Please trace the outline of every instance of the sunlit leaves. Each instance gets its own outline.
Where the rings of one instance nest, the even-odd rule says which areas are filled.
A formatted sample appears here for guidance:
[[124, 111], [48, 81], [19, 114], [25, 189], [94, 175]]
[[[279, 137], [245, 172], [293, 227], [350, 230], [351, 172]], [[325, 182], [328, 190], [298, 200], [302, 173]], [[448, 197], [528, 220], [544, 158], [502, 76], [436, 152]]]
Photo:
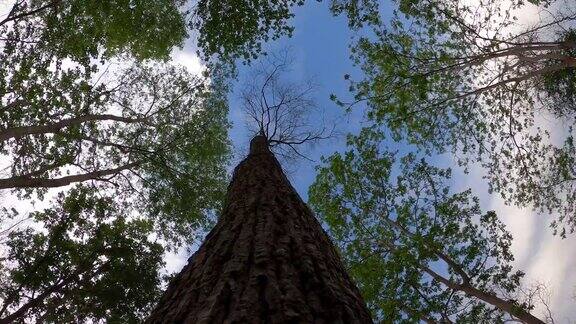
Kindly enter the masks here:
[[163, 246], [149, 240], [153, 227], [150, 221], [131, 217], [112, 199], [87, 187], [79, 186], [72, 189], [65, 194], [61, 193], [50, 208], [30, 214], [31, 220], [44, 225], [43, 231], [32, 226], [15, 230], [10, 233], [1, 287], [0, 300], [2, 311], [0, 318], [20, 321], [24, 319], [55, 323], [94, 320], [133, 322], [139, 320], [153, 305], [159, 293], [159, 285], [161, 281], [160, 270], [163, 265]]
[[[514, 15], [527, 4], [523, 1], [488, 1], [478, 4], [465, 1], [436, 1], [403, 0], [394, 2], [395, 10], [390, 19], [360, 30], [362, 35], [353, 48], [352, 56], [365, 74], [362, 80], [351, 80], [353, 100], [347, 104], [341, 97], [334, 100], [351, 109], [357, 104], [365, 102], [368, 107], [366, 116], [377, 126], [390, 130], [393, 138], [415, 144], [424, 152], [439, 153], [451, 152], [459, 165], [466, 168], [477, 162], [485, 168], [490, 189], [510, 203], [558, 214], [563, 220], [558, 229], [573, 231], [576, 218], [561, 215], [573, 215], [574, 208], [570, 197], [574, 196], [573, 173], [562, 165], [571, 151], [552, 141], [557, 137], [566, 139], [572, 135], [572, 130], [553, 128], [543, 125], [550, 116], [563, 125], [572, 126], [574, 114], [574, 33], [571, 26], [576, 8], [569, 6], [558, 12], [551, 13], [529, 28], [518, 22]], [[550, 2], [532, 1], [535, 5], [548, 6]], [[345, 12], [342, 5], [337, 13]], [[349, 2], [358, 5], [365, 2]]]
[[180, 46], [187, 35], [184, 19], [184, 14], [181, 10], [182, 1], [176, 0], [148, 1], [132, 0], [110, 1], [63, 1], [43, 0], [41, 1], [18, 1], [8, 18], [14, 18], [13, 22], [6, 24], [3, 40], [10, 46], [23, 46], [27, 43], [31, 44], [61, 58], [69, 58], [87, 65], [90, 58], [110, 57], [115, 55], [127, 53], [139, 59], [156, 58], [166, 58], [174, 46]]
[[200, 0], [196, 6], [193, 19], [190, 23], [191, 27], [198, 31], [198, 43], [205, 58], [215, 55], [219, 55], [226, 58], [241, 58], [248, 61], [257, 57], [263, 51], [262, 47], [265, 42], [276, 39], [285, 35], [290, 37], [294, 29], [288, 22], [293, 17], [292, 8], [304, 4], [303, 0], [257, 1], [241, 0], [226, 1], [212, 0]]
[[[436, 168], [410, 154], [398, 159], [398, 154], [380, 147], [381, 133], [365, 130], [358, 136], [349, 138], [350, 151], [325, 158], [316, 181], [310, 188], [310, 202], [317, 213], [326, 223], [342, 253], [351, 274], [356, 280], [375, 316], [385, 322], [412, 322], [418, 319], [428, 319], [436, 322], [448, 319], [452, 321], [499, 321], [510, 315], [475, 297], [454, 288], [467, 283], [489, 294], [499, 295], [506, 300], [517, 293], [522, 273], [513, 271], [511, 264], [513, 260], [510, 248], [512, 238], [494, 212], [481, 212], [477, 198], [468, 191], [452, 194], [448, 189], [451, 171]], [[435, 272], [457, 285], [451, 287], [431, 276], [429, 271]], [[513, 306], [525, 309], [530, 305], [519, 302]]]

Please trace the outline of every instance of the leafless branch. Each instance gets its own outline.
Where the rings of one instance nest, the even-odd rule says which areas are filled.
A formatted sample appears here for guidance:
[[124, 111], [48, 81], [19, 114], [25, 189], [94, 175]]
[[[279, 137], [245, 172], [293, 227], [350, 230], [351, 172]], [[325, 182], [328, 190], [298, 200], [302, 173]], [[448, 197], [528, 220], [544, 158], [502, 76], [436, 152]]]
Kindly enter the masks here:
[[333, 137], [335, 127], [326, 127], [321, 113], [312, 96], [318, 86], [311, 80], [299, 83], [286, 80], [294, 61], [289, 54], [289, 50], [285, 50], [277, 54], [271, 54], [266, 58], [254, 64], [254, 69], [247, 79], [248, 81], [240, 92], [240, 99], [242, 107], [248, 118], [248, 126], [253, 135], [261, 134], [267, 137], [270, 147], [279, 155], [287, 159], [302, 158], [310, 160], [302, 151], [302, 145], [313, 145], [319, 141]]

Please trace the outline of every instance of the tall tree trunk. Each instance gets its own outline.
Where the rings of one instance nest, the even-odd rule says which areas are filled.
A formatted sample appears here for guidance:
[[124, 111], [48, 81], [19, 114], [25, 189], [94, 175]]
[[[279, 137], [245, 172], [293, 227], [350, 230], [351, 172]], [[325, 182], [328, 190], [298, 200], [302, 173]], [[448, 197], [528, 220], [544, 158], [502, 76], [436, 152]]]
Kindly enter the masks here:
[[269, 151], [266, 137], [258, 136], [252, 140], [249, 156], [236, 167], [229, 189], [225, 208], [215, 228], [211, 231], [198, 251], [190, 258], [189, 262], [171, 283], [156, 308], [148, 319], [149, 323], [373, 323], [359, 291], [347, 274], [337, 252], [319, 223], [288, 181], [274, 155]]

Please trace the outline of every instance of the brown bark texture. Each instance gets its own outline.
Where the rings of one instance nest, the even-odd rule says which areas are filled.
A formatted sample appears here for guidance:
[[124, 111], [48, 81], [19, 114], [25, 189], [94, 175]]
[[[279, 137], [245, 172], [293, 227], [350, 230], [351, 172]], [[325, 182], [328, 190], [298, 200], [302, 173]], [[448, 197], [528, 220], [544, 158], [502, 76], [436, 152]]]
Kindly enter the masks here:
[[373, 323], [359, 291], [347, 274], [338, 253], [318, 221], [290, 184], [273, 154], [269, 150], [265, 136], [257, 136], [252, 140], [249, 156], [237, 166], [228, 190], [226, 205], [217, 224], [177, 277], [172, 281], [146, 323], [364, 323]]

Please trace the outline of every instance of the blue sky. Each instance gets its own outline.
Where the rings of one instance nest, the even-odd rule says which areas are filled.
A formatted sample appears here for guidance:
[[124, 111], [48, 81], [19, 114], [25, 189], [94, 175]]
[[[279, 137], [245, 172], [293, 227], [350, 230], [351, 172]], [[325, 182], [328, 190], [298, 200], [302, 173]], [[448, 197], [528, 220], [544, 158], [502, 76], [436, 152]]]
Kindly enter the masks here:
[[[287, 80], [295, 82], [312, 78], [318, 85], [314, 98], [319, 108], [323, 110], [327, 119], [333, 121], [336, 125], [339, 135], [324, 141], [307, 151], [306, 156], [319, 163], [321, 155], [327, 156], [334, 152], [345, 149], [345, 133], [356, 132], [361, 128], [360, 122], [362, 116], [361, 109], [357, 109], [357, 113], [345, 114], [344, 110], [329, 99], [331, 93], [343, 98], [349, 98], [348, 85], [344, 78], [344, 74], [359, 75], [359, 69], [354, 67], [349, 57], [349, 48], [351, 33], [347, 25], [346, 17], [332, 17], [326, 2], [321, 3], [314, 1], [309, 1], [305, 6], [297, 8], [293, 22], [296, 29], [292, 38], [284, 38], [267, 45], [267, 51], [276, 52], [288, 48], [295, 61]], [[240, 107], [237, 93], [249, 70], [250, 66], [242, 66], [239, 70], [239, 81], [230, 97], [230, 119], [233, 125], [230, 135], [236, 149], [234, 162], [238, 162], [247, 152], [247, 144], [250, 138], [245, 126], [244, 117]], [[314, 180], [316, 174], [315, 169], [317, 163], [301, 160], [295, 165], [285, 165], [288, 175], [293, 185], [302, 197], [306, 200], [308, 187]]]

